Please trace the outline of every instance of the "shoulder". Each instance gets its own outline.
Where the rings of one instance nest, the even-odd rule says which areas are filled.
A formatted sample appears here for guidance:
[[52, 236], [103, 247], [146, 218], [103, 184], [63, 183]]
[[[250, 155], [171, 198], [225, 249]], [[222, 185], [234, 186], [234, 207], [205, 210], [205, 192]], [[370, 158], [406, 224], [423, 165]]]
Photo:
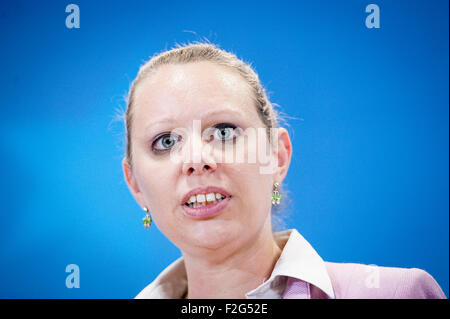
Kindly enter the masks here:
[[172, 263], [159, 274], [156, 279], [143, 289], [134, 299], [177, 299], [182, 298], [186, 291], [187, 287], [187, 278], [184, 266], [184, 262], [183, 258], [179, 258]]
[[410, 299], [433, 298], [446, 298], [441, 288], [431, 275], [422, 269], [414, 268], [385, 267], [381, 266], [352, 263], [341, 263], [325, 262], [326, 267], [332, 283], [336, 298], [375, 298], [380, 299], [385, 298], [390, 299], [399, 298]]

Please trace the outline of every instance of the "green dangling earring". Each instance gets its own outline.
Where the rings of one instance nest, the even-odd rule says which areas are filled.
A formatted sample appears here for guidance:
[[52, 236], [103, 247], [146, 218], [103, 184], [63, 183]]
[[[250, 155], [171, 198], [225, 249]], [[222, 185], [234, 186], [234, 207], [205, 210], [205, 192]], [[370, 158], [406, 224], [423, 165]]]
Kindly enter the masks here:
[[145, 205], [143, 209], [146, 213], [146, 216], [142, 219], [144, 226], [146, 229], [150, 228], [152, 221], [152, 219], [149, 212], [148, 208]]
[[274, 183], [274, 188], [272, 194], [272, 204], [275, 205], [279, 205], [281, 201], [282, 197], [278, 190], [279, 184], [280, 183], [276, 183], [278, 182]]

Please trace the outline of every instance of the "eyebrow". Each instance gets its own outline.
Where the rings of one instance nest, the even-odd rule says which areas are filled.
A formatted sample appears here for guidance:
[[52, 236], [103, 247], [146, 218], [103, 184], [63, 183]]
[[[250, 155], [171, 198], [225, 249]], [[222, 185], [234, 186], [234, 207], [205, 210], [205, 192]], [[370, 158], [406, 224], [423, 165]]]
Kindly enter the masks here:
[[[225, 110], [227, 111], [221, 110], [214, 110], [204, 114], [202, 117], [210, 117], [217, 114], [230, 114], [241, 117], [242, 117], [244, 113], [233, 110]], [[159, 119], [158, 119], [147, 126], [146, 127], [145, 131], [147, 131], [151, 129], [154, 125], [164, 123], [173, 123], [178, 122], [172, 117], [163, 117]]]

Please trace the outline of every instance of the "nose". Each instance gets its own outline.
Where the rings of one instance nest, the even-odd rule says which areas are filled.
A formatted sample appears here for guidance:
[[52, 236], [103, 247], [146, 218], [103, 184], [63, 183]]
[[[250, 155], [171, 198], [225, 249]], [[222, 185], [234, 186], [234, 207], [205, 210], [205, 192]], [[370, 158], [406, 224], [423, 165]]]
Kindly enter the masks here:
[[182, 172], [188, 176], [193, 175], [201, 175], [206, 173], [210, 173], [214, 172], [217, 168], [217, 164], [213, 157], [207, 152], [208, 148], [203, 148], [203, 142], [200, 137], [200, 139], [192, 143], [192, 153], [191, 151], [192, 156], [188, 156], [188, 157], [184, 162], [182, 166]]
[[217, 165], [213, 165], [205, 163], [184, 163], [183, 166], [183, 173], [189, 176], [192, 175], [201, 175], [209, 172], [210, 173], [216, 170]]

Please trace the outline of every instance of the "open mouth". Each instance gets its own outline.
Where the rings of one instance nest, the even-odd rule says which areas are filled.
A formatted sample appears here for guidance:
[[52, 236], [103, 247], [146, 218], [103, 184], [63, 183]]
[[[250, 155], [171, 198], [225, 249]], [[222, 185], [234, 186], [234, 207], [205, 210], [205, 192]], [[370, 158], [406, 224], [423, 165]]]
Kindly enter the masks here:
[[190, 197], [188, 201], [183, 205], [193, 209], [211, 206], [217, 204], [222, 201], [228, 197], [232, 197], [230, 196], [226, 196], [220, 193], [209, 193], [205, 194], [197, 194]]

